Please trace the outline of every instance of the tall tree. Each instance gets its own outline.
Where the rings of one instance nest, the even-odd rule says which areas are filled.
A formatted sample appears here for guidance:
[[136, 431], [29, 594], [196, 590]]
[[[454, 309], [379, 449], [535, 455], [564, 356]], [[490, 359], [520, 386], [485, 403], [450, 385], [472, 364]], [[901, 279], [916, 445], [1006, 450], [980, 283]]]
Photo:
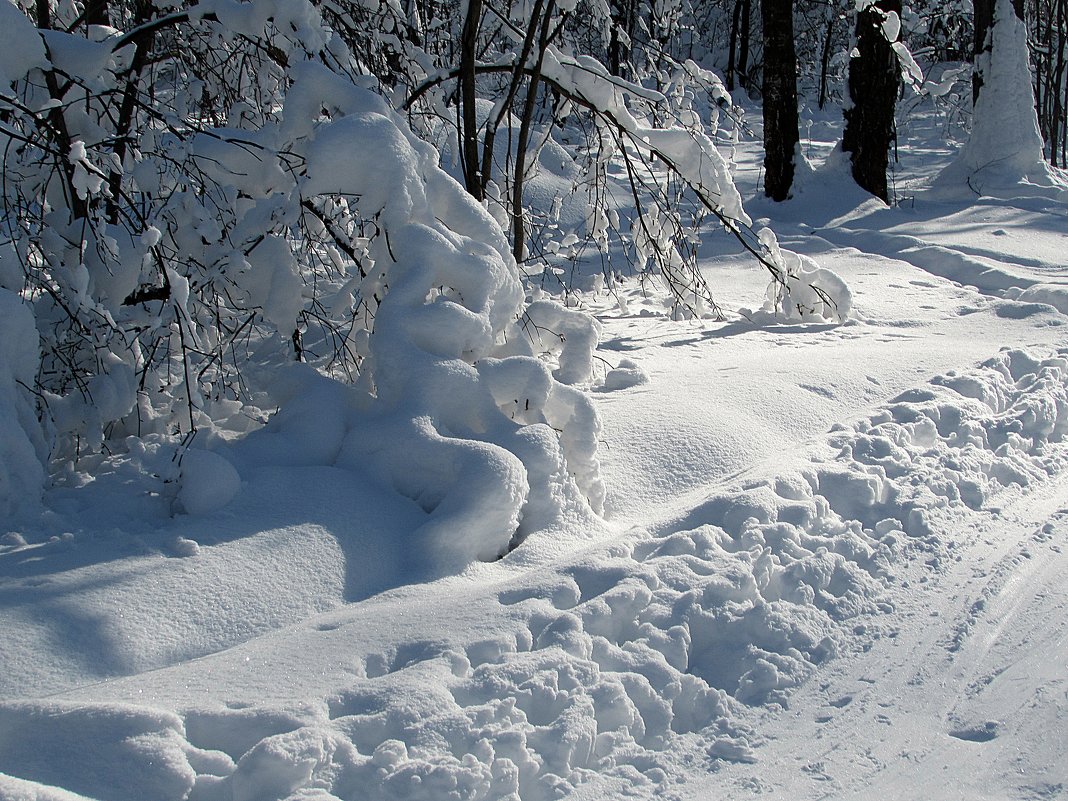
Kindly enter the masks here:
[[764, 41], [764, 64], [762, 85], [765, 157], [765, 195], [776, 201], [784, 201], [789, 195], [795, 171], [794, 157], [799, 139], [797, 97], [797, 64], [794, 46], [793, 0], [763, 0], [761, 7]]
[[981, 41], [977, 37], [976, 71], [980, 76], [974, 107], [972, 132], [955, 160], [940, 173], [934, 184], [940, 188], [968, 187], [969, 191], [984, 194], [1017, 193], [1026, 185], [1026, 191], [1063, 196], [1068, 190], [1068, 181], [1044, 160], [1044, 144], [1040, 132], [1028, 56], [1027, 31], [1020, 0], [994, 0], [991, 27]]
[[[975, 60], [975, 67], [972, 74], [972, 96], [973, 106], [977, 102], [980, 90], [983, 84], [983, 71], [979, 62], [983, 56], [989, 54], [990, 46], [990, 33], [993, 26], [995, 0], [973, 0], [973, 18], [974, 42], [973, 53]], [[1022, 19], [1022, 8], [1020, 18]]]
[[751, 0], [735, 0], [729, 38], [729, 47], [728, 62], [725, 74], [725, 80], [728, 91], [733, 91], [737, 82], [747, 89], [747, 83], [751, 14]]
[[893, 46], [897, 39], [901, 8], [901, 0], [879, 0], [858, 10], [856, 28], [856, 45], [850, 61], [848, 84], [851, 106], [844, 112], [846, 123], [842, 145], [844, 151], [850, 153], [853, 177], [861, 187], [888, 203], [887, 171], [890, 146], [895, 136], [894, 113], [901, 82], [898, 58]]

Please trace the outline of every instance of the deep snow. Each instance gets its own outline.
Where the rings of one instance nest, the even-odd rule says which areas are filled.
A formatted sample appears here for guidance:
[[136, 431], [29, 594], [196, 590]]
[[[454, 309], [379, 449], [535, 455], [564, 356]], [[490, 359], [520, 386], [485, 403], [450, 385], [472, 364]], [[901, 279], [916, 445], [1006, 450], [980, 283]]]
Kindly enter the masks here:
[[[603, 521], [576, 507], [502, 559], [441, 577], [404, 548], [404, 534], [425, 523], [426, 511], [355, 461], [329, 466], [293, 455], [318, 448], [335, 419], [298, 416], [227, 447], [241, 484], [218, 463], [189, 464], [187, 513], [174, 516], [167, 486], [145, 474], [167, 475], [166, 455], [146, 452], [115, 460], [89, 484], [73, 473], [48, 493], [41, 524], [9, 532], [0, 541], [0, 799], [513, 799], [655, 797], [1053, 798], [1064, 793], [1068, 665], [1065, 574], [1068, 363], [1063, 245], [1068, 206], [1050, 197], [936, 200], [917, 191], [893, 209], [859, 195], [832, 163], [807, 177], [795, 200], [779, 208], [754, 196], [759, 153], [741, 150], [737, 177], [751, 217], [770, 218], [782, 244], [842, 276], [853, 293], [848, 322], [767, 324], [763, 318], [676, 322], [666, 292], [630, 281], [580, 298], [603, 326], [596, 368], [608, 379], [591, 395], [602, 420], [599, 455], [606, 492]], [[727, 310], [759, 305], [767, 275], [713, 239], [702, 263], [719, 302]], [[902, 147], [902, 185], [934, 168]], [[235, 493], [229, 504], [192, 509], [215, 489]], [[306, 413], [337, 408], [311, 388]], [[925, 143], [938, 142], [940, 122], [929, 114]]]

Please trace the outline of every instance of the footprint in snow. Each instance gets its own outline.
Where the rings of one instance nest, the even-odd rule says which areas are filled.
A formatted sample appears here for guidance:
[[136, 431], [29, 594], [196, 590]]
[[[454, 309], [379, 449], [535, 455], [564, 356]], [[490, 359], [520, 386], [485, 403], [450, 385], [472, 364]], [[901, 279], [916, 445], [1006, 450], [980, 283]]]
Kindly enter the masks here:
[[988, 742], [996, 738], [1000, 732], [1000, 723], [997, 721], [986, 721], [984, 724], [974, 725], [960, 727], [950, 730], [949, 735], [960, 740], [972, 742]]

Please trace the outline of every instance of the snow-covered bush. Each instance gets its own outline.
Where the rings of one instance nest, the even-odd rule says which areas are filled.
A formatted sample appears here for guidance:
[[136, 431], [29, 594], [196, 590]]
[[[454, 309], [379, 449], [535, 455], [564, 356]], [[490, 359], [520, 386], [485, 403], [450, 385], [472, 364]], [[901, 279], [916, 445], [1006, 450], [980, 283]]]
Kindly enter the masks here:
[[765, 302], [757, 312], [745, 312], [752, 320], [769, 322], [843, 322], [847, 320], [852, 309], [852, 294], [845, 282], [833, 271], [820, 267], [809, 257], [781, 248], [772, 230], [765, 228], [760, 231], [759, 240], [766, 250], [768, 259], [778, 268], [781, 280], [772, 281], [767, 290]]
[[[603, 495], [596, 457], [597, 417], [585, 393], [566, 385], [588, 381], [597, 332], [593, 321], [540, 300], [529, 316], [561, 325], [554, 348], [536, 348], [523, 333], [524, 289], [506, 238], [489, 213], [437, 167], [438, 154], [414, 135], [310, 2], [210, 0], [169, 13], [138, 5], [124, 32], [81, 24], [73, 7], [55, 8], [50, 29], [40, 29], [6, 0], [1, 13], [19, 40], [18, 57], [1, 63], [7, 88], [0, 95], [5, 115], [4, 284], [27, 302], [12, 326], [34, 319], [42, 341], [40, 369], [18, 348], [15, 371], [0, 388], [22, 422], [29, 406], [7, 398], [14, 378], [40, 391], [41, 411], [54, 433], [53, 458], [62, 463], [102, 448], [121, 449], [128, 435], [177, 438], [203, 428], [236, 435], [283, 400], [299, 407], [303, 392], [274, 377], [286, 362], [303, 361], [356, 387], [322, 395], [338, 409], [303, 408], [311, 428], [332, 417], [343, 421], [342, 439], [315, 458], [372, 467], [429, 513], [422, 537], [434, 559], [452, 564], [501, 554], [515, 535], [546, 525], [566, 509], [600, 511]], [[232, 471], [192, 450], [179, 472], [178, 511], [213, 510], [240, 486]], [[211, 485], [203, 476], [226, 475], [226, 492], [214, 497]], [[284, 405], [271, 429], [283, 429], [287, 418]], [[303, 372], [304, 394], [315, 382]]]

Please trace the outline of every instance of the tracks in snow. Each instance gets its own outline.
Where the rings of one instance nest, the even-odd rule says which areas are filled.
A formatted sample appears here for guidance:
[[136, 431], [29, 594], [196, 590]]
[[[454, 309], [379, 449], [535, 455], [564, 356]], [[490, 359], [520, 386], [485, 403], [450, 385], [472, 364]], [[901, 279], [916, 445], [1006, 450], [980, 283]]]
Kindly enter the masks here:
[[[196, 801], [281, 799], [316, 790], [320, 799], [440, 798], [548, 800], [580, 789], [596, 776], [651, 795], [669, 790], [683, 751], [697, 764], [752, 781], [770, 765], [795, 764], [805, 793], [902, 782], [911, 774], [895, 768], [894, 753], [908, 752], [921, 761], [999, 741], [1015, 716], [985, 712], [983, 690], [1010, 675], [1012, 646], [988, 624], [987, 607], [1009, 613], [1023, 551], [1011, 555], [1012, 536], [998, 541], [996, 526], [1008, 522], [1055, 536], [1068, 498], [1050, 479], [1065, 470], [1064, 434], [1068, 431], [1068, 353], [1044, 357], [1008, 350], [975, 369], [946, 375], [903, 394], [869, 418], [833, 430], [805, 467], [714, 493], [678, 527], [651, 534], [636, 532], [497, 589], [487, 602], [507, 624], [489, 637], [396, 638], [385, 650], [366, 652], [336, 691], [290, 712], [266, 706], [196, 707], [153, 717], [124, 705], [45, 702], [0, 707], [0, 716], [38, 734], [29, 750], [12, 729], [0, 735], [0, 771], [42, 782], [59, 756], [110, 763], [140, 753], [142, 774], [130, 793]], [[358, 648], [338, 613], [304, 637], [306, 670]], [[96, 719], [101, 735], [73, 757], [67, 753], [63, 721], [80, 714]], [[768, 710], [784, 706], [821, 711], [807, 722], [813, 737], [775, 736], [782, 719]], [[1014, 484], [1050, 494], [1049, 508], [1023, 503], [992, 512]], [[970, 542], [990, 538], [988, 561], [972, 574]], [[872, 659], [832, 661], [836, 653], [851, 652], [858, 639], [872, 644]], [[900, 588], [925, 579], [950, 589], [941, 597]], [[960, 691], [946, 695], [941, 681], [963, 664], [977, 667], [953, 680]], [[937, 709], [933, 719], [901, 704], [918, 687], [923, 708]], [[209, 672], [217, 660], [239, 660], [245, 645], [191, 667]], [[947, 637], [937, 617], [964, 610]], [[786, 742], [815, 744], [804, 754], [775, 751]], [[941, 738], [914, 753], [908, 744], [924, 735]], [[819, 669], [824, 684], [803, 681]], [[91, 785], [67, 788], [92, 795]], [[983, 524], [975, 535], [960, 527]]]

